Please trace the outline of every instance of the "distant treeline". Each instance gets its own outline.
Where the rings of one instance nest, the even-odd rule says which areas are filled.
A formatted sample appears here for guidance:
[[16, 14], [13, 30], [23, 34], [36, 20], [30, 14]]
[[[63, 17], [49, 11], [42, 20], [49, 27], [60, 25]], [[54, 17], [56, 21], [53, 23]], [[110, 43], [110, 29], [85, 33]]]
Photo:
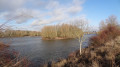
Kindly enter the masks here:
[[18, 37], [31, 36], [40, 36], [40, 32], [34, 31], [29, 31], [17, 30], [4, 30], [6, 31], [1, 30], [0, 33], [0, 37]]
[[[41, 35], [43, 39], [54, 39], [67, 38], [74, 38], [77, 36], [74, 34], [79, 33], [78, 34], [84, 31], [81, 30], [81, 29], [74, 25], [68, 24], [63, 24], [61, 25], [55, 25], [47, 26], [43, 27], [41, 31]], [[80, 32], [78, 32], [78, 31], [79, 31]]]

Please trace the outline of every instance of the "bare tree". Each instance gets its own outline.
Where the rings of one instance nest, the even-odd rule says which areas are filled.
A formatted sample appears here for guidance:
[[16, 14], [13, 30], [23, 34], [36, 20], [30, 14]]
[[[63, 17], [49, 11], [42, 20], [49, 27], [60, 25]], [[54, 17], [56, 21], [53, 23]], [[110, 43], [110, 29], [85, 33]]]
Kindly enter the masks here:
[[76, 35], [75, 36], [79, 42], [80, 46], [80, 56], [82, 53], [82, 44], [85, 40], [86, 38], [83, 36], [87, 33], [84, 33], [88, 31], [88, 24], [87, 20], [83, 19], [79, 19], [81, 20], [75, 20], [73, 24], [73, 25], [77, 27], [78, 28], [74, 28], [75, 30], [74, 29], [74, 34], [72, 35]]

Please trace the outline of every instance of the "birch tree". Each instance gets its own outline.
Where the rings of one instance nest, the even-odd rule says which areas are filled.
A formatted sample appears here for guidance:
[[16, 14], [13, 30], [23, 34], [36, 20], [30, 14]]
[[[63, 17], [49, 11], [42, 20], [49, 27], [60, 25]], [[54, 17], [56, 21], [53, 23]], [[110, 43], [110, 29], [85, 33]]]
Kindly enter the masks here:
[[86, 38], [83, 36], [87, 33], [84, 33], [88, 31], [88, 24], [87, 20], [81, 19], [79, 20], [75, 20], [73, 24], [73, 25], [77, 27], [78, 28], [74, 28], [75, 30], [74, 34], [73, 34], [75, 37], [75, 39], [76, 37], [79, 42], [80, 46], [80, 56], [82, 53], [82, 44], [85, 40]]

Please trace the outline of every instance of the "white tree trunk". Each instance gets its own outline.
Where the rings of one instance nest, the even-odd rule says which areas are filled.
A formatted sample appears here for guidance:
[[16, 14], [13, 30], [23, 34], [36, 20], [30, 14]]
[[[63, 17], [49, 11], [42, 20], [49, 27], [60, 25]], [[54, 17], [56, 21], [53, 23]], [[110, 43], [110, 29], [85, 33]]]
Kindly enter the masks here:
[[82, 53], [82, 38], [79, 38], [80, 50], [80, 56]]
[[82, 43], [80, 43], [80, 56], [82, 53]]

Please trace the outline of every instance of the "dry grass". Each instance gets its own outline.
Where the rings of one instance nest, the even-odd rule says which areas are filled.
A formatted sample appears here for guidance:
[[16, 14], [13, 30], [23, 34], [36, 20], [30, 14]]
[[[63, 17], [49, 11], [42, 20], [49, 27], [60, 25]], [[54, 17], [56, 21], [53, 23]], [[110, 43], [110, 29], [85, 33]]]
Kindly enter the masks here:
[[12, 50], [8, 50], [7, 47], [9, 47], [9, 46], [2, 43], [0, 43], [0, 67], [27, 67], [31, 64], [30, 63], [26, 58], [20, 58], [18, 53]]
[[0, 42], [0, 51], [6, 49], [4, 48], [9, 47], [9, 45], [6, 45]]

